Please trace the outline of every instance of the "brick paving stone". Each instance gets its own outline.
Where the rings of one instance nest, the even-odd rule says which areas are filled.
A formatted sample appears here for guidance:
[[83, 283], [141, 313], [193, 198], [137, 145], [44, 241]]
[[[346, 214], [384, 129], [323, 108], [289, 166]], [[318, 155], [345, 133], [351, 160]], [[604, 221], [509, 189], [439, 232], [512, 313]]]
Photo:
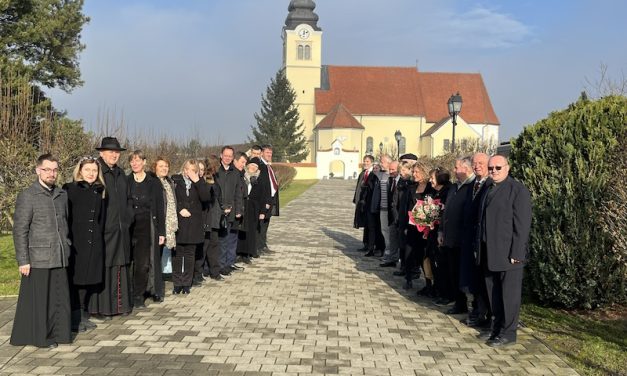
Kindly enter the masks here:
[[[165, 302], [158, 304], [147, 301], [147, 309], [102, 323], [95, 330], [77, 335], [74, 343], [51, 350], [28, 347], [13, 347], [8, 343], [15, 306], [15, 298], [0, 298], [0, 374], [188, 375], [193, 374], [214, 375], [263, 376], [337, 374], [344, 375], [440, 375], [539, 374], [576, 375], [576, 373], [525, 329], [520, 332], [518, 344], [504, 349], [491, 349], [475, 338], [477, 332], [459, 323], [459, 318], [444, 315], [445, 308], [436, 307], [429, 301], [416, 297], [415, 290], [402, 290], [403, 279], [392, 276], [392, 269], [378, 267], [378, 260], [363, 257], [356, 249], [361, 246], [361, 230], [352, 229], [354, 181], [323, 180], [281, 210], [281, 217], [272, 217], [268, 242], [274, 252], [256, 259], [241, 273], [235, 273], [222, 282], [207, 281], [202, 287], [194, 287], [190, 296], [172, 296], [169, 282]], [[422, 287], [422, 281], [417, 281], [417, 288]]]

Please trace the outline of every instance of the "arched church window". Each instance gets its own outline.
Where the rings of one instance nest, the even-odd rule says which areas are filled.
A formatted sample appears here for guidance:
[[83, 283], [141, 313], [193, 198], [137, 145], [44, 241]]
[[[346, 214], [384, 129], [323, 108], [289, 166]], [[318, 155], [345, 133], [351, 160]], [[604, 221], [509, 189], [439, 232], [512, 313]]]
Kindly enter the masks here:
[[340, 155], [340, 149], [336, 147], [335, 149], [334, 147], [334, 155]]
[[304, 46], [302, 45], [298, 45], [298, 52], [297, 59], [299, 60], [303, 60], [304, 56]]
[[406, 152], [406, 137], [401, 137], [399, 144], [399, 154], [405, 154]]
[[366, 154], [372, 154], [373, 152], [373, 137], [367, 137], [366, 142]]
[[311, 47], [308, 45], [307, 44], [304, 48], [304, 59], [307, 60], [311, 60]]

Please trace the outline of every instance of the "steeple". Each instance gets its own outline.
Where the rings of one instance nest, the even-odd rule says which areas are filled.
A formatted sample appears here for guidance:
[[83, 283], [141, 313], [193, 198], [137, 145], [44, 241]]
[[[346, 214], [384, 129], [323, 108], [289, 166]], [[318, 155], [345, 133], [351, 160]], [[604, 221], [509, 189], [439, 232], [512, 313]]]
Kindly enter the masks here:
[[314, 30], [319, 31], [321, 30], [317, 24], [319, 17], [314, 11], [316, 5], [313, 0], [291, 0], [288, 9], [289, 13], [285, 21], [285, 29], [290, 30], [294, 30], [299, 24], [309, 24]]

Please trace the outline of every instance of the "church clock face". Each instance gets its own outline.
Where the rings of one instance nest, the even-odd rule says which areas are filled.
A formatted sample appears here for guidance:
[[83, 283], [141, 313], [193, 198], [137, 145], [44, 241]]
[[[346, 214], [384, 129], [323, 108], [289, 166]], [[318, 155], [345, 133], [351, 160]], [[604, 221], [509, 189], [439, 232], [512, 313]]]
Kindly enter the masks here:
[[298, 34], [301, 39], [308, 39], [310, 35], [310, 31], [307, 29], [304, 28], [299, 30]]

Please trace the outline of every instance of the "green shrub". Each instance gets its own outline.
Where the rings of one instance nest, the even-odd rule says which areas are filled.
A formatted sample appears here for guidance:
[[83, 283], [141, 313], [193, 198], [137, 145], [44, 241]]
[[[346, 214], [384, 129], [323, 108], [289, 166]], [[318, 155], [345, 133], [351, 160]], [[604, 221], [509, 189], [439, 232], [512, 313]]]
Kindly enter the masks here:
[[279, 187], [281, 191], [289, 187], [295, 177], [297, 173], [295, 168], [287, 165], [281, 164], [273, 164], [272, 167], [277, 179]]
[[613, 96], [594, 101], [587, 100], [583, 94], [582, 98], [565, 110], [553, 113], [548, 117], [525, 129], [521, 135], [512, 141], [511, 163], [513, 175], [522, 180], [531, 192], [534, 206], [532, 229], [529, 242], [530, 259], [526, 277], [526, 287], [541, 303], [571, 308], [589, 308], [616, 302], [626, 302], [625, 260], [613, 250], [616, 239], [605, 228], [602, 221], [605, 215], [604, 203], [616, 184], [626, 184], [616, 180], [616, 160], [619, 152], [618, 141], [626, 137], [627, 119], [627, 97]]

